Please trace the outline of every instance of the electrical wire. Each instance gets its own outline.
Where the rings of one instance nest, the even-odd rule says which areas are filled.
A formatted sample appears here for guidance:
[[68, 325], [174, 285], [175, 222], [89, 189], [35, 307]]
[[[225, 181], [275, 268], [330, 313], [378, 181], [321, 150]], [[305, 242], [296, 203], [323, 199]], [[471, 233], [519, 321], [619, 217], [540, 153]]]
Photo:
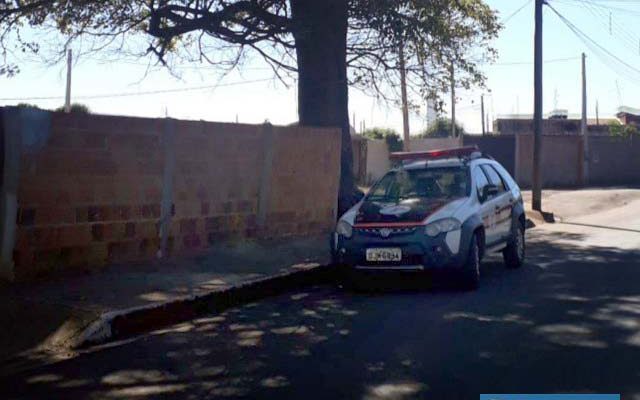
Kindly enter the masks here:
[[[195, 87], [168, 89], [163, 89], [147, 91], [105, 94], [87, 95], [72, 96], [76, 99], [91, 99], [114, 98], [149, 95], [158, 94], [184, 92], [214, 89], [221, 87], [233, 86], [270, 81], [274, 78], [266, 78], [264, 79], [260, 79], [235, 82], [223, 83], [215, 85], [199, 86]], [[56, 100], [64, 98], [64, 96], [46, 96], [42, 97], [26, 97], [4, 98], [0, 98], [0, 101], [21, 101], [44, 100]]]
[[[640, 15], [640, 10], [635, 10], [627, 8], [615, 6], [607, 5], [602, 3], [612, 3], [616, 0], [603, 1], [603, 2], [595, 0], [589, 0], [590, 4], [601, 9], [613, 12], [621, 13], [625, 15]], [[560, 0], [564, 4], [575, 6], [583, 6], [579, 3], [584, 3], [584, 0]], [[636, 5], [640, 5], [639, 1], [632, 2]], [[554, 2], [559, 2], [559, 0], [552, 0]], [[631, 2], [626, 4], [632, 4]]]
[[[517, 61], [515, 62], [509, 62], [495, 63], [489, 65], [491, 66], [507, 66], [528, 65], [532, 65], [534, 61]], [[579, 55], [574, 57], [571, 57], [551, 59], [545, 60], [542, 62], [547, 63], [552, 63], [572, 61], [580, 59]]]
[[559, 12], [551, 5], [547, 3], [547, 5], [561, 20], [596, 56], [604, 63], [619, 74], [625, 76], [633, 82], [636, 83], [640, 77], [640, 70], [634, 67], [612, 53], [583, 32]]
[[[633, 33], [619, 24], [611, 21], [610, 16], [602, 10], [608, 7], [595, 3], [593, 0], [570, 0], [570, 3], [562, 2], [562, 4], [573, 6], [578, 6], [585, 9], [597, 19], [603, 27], [619, 38], [621, 43], [631, 50], [634, 54], [637, 53], [640, 42], [639, 38]], [[624, 10], [627, 15], [632, 12], [632, 10]]]
[[531, 3], [532, 0], [526, 0], [521, 6], [501, 21], [502, 24], [506, 24], [508, 21], [514, 17], [530, 3]]

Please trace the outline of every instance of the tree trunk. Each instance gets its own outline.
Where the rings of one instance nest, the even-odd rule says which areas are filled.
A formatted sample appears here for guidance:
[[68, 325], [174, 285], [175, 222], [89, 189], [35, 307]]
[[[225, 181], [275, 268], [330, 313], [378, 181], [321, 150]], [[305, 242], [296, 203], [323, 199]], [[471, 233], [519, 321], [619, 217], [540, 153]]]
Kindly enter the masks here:
[[348, 109], [348, 94], [346, 53], [348, 12], [347, 11], [347, 0], [291, 0], [292, 14], [295, 25], [294, 34], [296, 45], [298, 72], [298, 99], [299, 119], [301, 125], [341, 128], [342, 134], [340, 186], [338, 200], [338, 210], [340, 215], [352, 205], [355, 186], [352, 168], [353, 164]]

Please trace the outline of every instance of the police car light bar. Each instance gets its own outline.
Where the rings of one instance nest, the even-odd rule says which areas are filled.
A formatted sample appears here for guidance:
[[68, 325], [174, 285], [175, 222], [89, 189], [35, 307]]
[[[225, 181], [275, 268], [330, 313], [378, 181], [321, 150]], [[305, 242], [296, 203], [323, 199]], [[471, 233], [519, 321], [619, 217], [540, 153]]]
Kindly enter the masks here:
[[478, 147], [474, 145], [475, 146], [469, 146], [457, 148], [435, 150], [419, 152], [397, 152], [391, 153], [389, 157], [391, 160], [404, 162], [408, 161], [429, 160], [452, 158], [470, 158], [474, 153], [478, 153], [480, 156], [480, 151]]

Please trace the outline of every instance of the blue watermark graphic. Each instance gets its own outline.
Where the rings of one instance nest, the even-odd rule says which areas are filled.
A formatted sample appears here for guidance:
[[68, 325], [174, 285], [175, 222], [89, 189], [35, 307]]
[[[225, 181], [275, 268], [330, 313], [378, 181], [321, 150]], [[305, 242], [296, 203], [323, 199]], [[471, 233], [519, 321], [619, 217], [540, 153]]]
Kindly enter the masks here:
[[480, 394], [480, 400], [620, 400], [620, 394]]

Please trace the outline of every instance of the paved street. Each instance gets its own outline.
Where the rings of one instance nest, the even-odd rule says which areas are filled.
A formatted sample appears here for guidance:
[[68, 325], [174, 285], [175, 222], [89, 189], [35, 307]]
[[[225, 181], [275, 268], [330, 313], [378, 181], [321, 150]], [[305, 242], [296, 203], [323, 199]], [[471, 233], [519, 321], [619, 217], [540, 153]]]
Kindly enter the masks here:
[[323, 399], [342, 398], [388, 399], [402, 398], [477, 399], [482, 392], [621, 392], [624, 399], [640, 399], [640, 221], [637, 202], [620, 202], [615, 211], [596, 210], [592, 216], [576, 215], [559, 224], [540, 226], [528, 232], [528, 262], [521, 270], [505, 270], [499, 258], [487, 259], [483, 266], [483, 278], [479, 290], [467, 293], [441, 289], [379, 293], [352, 293], [337, 287], [321, 287], [289, 294], [182, 324], [129, 342], [80, 355], [72, 359], [0, 380], [0, 398], [134, 398], [157, 397], [183, 399], [245, 397], [270, 399], [289, 398]]

